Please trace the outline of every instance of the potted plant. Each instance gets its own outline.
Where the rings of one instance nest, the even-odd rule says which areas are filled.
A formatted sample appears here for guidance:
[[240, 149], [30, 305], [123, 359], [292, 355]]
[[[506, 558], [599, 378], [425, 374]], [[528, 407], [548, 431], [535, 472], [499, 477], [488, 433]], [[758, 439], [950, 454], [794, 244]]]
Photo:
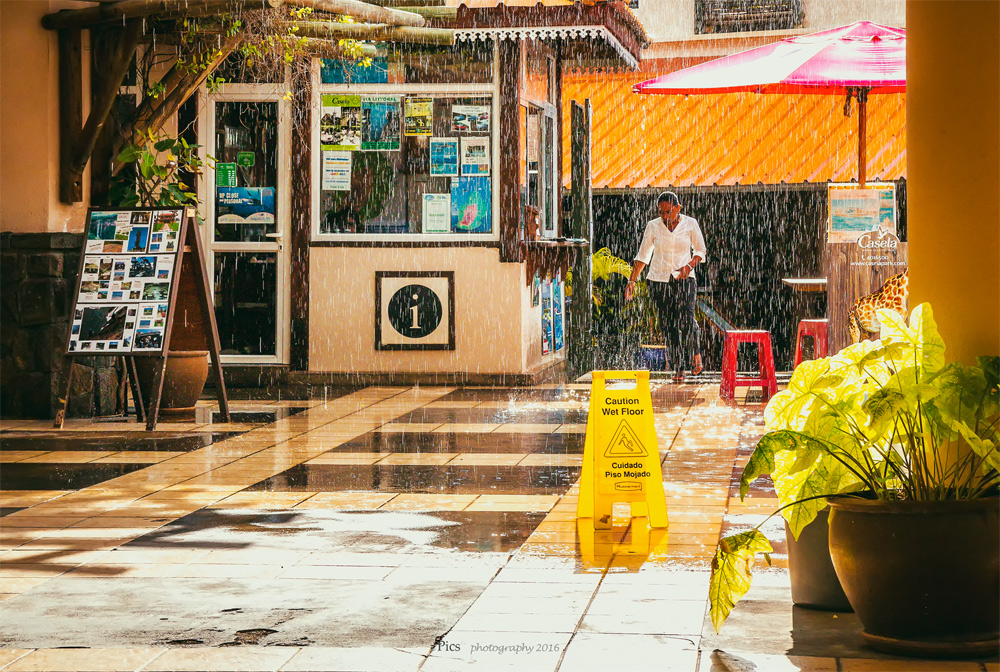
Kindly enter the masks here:
[[[633, 267], [624, 260], [613, 255], [608, 248], [602, 248], [592, 256], [592, 274], [593, 328], [598, 341], [598, 349], [605, 357], [603, 364], [606, 368], [628, 369], [633, 367], [636, 361], [643, 361], [652, 370], [663, 370], [665, 366], [665, 356], [659, 331], [658, 317], [650, 298], [646, 281], [638, 280], [631, 302], [625, 302], [625, 289]], [[606, 361], [610, 350], [612, 361]]]
[[[996, 653], [1000, 626], [1000, 457], [998, 356], [979, 358], [979, 367], [944, 362], [945, 347], [927, 303], [913, 310], [909, 324], [892, 311], [879, 311], [882, 340], [851, 345], [832, 357], [804, 363], [797, 368], [787, 389], [774, 397], [764, 411], [768, 433], [759, 441], [741, 477], [741, 497], [759, 475], [771, 474], [785, 520], [796, 537], [830, 502], [830, 544], [834, 567], [873, 647], [924, 655]], [[757, 553], [767, 554], [773, 549], [758, 528], [722, 538], [714, 559], [710, 595], [712, 621], [717, 630], [750, 585], [750, 569]]]
[[[200, 175], [203, 164], [198, 152], [200, 146], [190, 144], [182, 138], [173, 138], [148, 131], [147, 143], [141, 145], [127, 144], [116, 159], [125, 166], [111, 186], [109, 197], [114, 206], [123, 207], [174, 208], [197, 205], [197, 196], [188, 182]], [[163, 411], [189, 411], [195, 406], [207, 380], [209, 370], [207, 350], [172, 350], [168, 352], [160, 406]], [[139, 357], [136, 362], [138, 382], [144, 401], [148, 405], [159, 358]], [[187, 339], [184, 325], [175, 323], [174, 341], [183, 343]], [[189, 235], [199, 235], [199, 231], [190, 231]], [[185, 265], [191, 262], [186, 258]]]

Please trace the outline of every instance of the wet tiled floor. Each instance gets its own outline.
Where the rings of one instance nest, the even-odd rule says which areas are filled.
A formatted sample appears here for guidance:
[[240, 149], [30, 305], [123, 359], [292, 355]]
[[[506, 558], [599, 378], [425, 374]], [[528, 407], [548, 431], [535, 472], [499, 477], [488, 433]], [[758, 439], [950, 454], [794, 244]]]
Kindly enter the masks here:
[[617, 508], [611, 531], [594, 531], [575, 518], [585, 438], [589, 384], [521, 388], [371, 387], [307, 401], [235, 402], [230, 423], [223, 423], [209, 404], [148, 434], [129, 421], [70, 421], [61, 433], [37, 421], [0, 422], [0, 650], [0, 670], [341, 670], [389, 672], [395, 670], [682, 670], [686, 672], [1000, 670], [996, 661], [905, 661], [865, 650], [854, 615], [812, 612], [791, 606], [780, 521], [765, 528], [775, 547], [774, 569], [757, 571], [753, 588], [718, 636], [705, 620], [711, 558], [720, 535], [762, 522], [776, 501], [767, 481], [755, 484], [745, 502], [739, 501], [737, 484], [742, 465], [763, 429], [760, 402], [721, 403], [716, 383], [653, 384], [653, 402], [670, 522], [669, 532], [647, 530]]

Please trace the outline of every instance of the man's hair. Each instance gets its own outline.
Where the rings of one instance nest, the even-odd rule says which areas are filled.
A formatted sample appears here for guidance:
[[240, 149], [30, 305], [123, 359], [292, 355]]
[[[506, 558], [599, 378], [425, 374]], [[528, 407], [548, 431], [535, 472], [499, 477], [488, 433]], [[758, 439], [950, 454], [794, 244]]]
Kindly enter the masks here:
[[679, 200], [677, 196], [674, 192], [667, 191], [662, 193], [658, 196], [657, 204], [661, 203], [666, 202], [674, 206], [679, 205]]

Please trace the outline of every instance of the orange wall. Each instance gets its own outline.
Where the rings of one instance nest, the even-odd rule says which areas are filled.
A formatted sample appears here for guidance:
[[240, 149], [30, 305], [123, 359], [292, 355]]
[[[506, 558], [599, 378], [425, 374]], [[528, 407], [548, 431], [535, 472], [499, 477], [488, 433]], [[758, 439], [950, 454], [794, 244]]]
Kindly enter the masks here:
[[[84, 201], [73, 206], [61, 204], [58, 197], [59, 133], [58, 104], [58, 51], [55, 33], [42, 28], [40, 22], [44, 14], [66, 8], [81, 8], [80, 3], [51, 0], [0, 0], [0, 230], [20, 232], [45, 232], [82, 231], [86, 204], [89, 200], [89, 172], [84, 177]], [[83, 91], [89, 91], [88, 32], [83, 32]], [[84, 120], [89, 110], [89, 96], [84, 96]]]
[[977, 355], [1000, 354], [1000, 2], [912, 0], [908, 4], [908, 93], [907, 97], [908, 143], [908, 228], [910, 275], [910, 306], [929, 300], [948, 348], [947, 359], [972, 363]]

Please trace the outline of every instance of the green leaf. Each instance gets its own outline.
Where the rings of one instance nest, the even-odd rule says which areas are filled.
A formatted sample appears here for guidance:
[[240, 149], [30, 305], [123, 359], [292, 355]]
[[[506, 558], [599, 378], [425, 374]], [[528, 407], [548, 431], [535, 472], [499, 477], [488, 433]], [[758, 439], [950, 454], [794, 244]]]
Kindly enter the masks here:
[[756, 529], [727, 537], [721, 540], [712, 564], [712, 575], [710, 581], [710, 614], [713, 625], [717, 633], [739, 600], [744, 596], [751, 586], [751, 567], [757, 553], [769, 553], [774, 550], [766, 537]]
[[175, 143], [175, 140], [171, 138], [168, 138], [157, 141], [154, 145], [154, 149], [158, 152], [161, 152], [169, 149], [173, 147]]
[[941, 369], [944, 365], [945, 344], [939, 333], [930, 304], [925, 302], [919, 305], [911, 312], [910, 321], [910, 330], [916, 335], [917, 358], [925, 372], [933, 373]]
[[873, 393], [863, 405], [863, 409], [869, 414], [869, 426], [871, 435], [880, 437], [891, 431], [897, 414], [908, 409], [906, 395], [897, 389], [883, 388]]
[[130, 163], [136, 161], [139, 156], [140, 156], [141, 152], [140, 148], [133, 144], [129, 144], [124, 147], [119, 154], [116, 160], [119, 163]]
[[977, 364], [984, 374], [985, 379], [989, 388], [996, 393], [1000, 387], [1000, 356], [981, 356], [977, 358]]
[[740, 484], [740, 495], [741, 501], [749, 491], [749, 486], [761, 475], [770, 474], [774, 468], [774, 455], [775, 451], [794, 449], [795, 443], [793, 439], [784, 436], [785, 432], [771, 432], [763, 436], [759, 441], [742, 472]]

